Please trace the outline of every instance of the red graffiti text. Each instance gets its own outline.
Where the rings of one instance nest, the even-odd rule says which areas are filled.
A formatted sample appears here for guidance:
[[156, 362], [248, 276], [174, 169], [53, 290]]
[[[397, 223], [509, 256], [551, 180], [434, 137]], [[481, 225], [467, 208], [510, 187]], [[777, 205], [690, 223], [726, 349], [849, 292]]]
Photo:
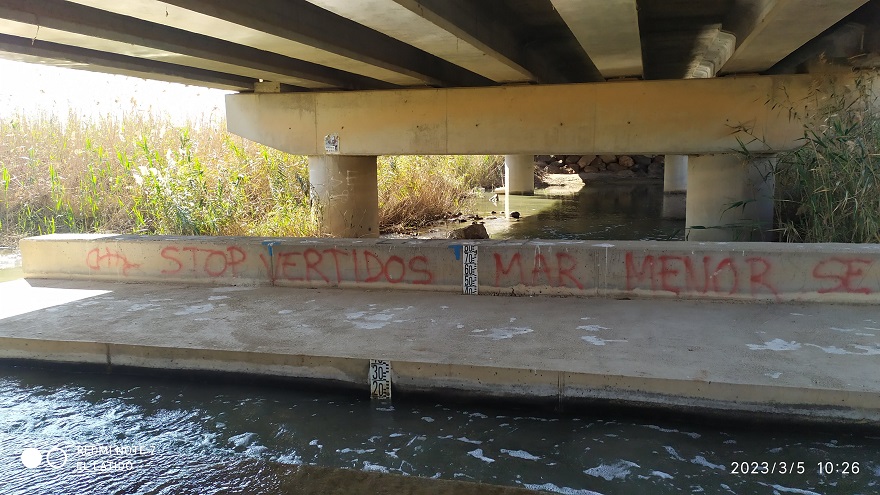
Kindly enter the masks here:
[[161, 274], [174, 275], [186, 272], [195, 274], [204, 273], [212, 277], [218, 277], [228, 274], [234, 276], [238, 275], [239, 266], [244, 263], [247, 257], [245, 252], [241, 248], [234, 246], [228, 247], [224, 250], [193, 247], [185, 247], [167, 246], [161, 250], [160, 256], [169, 262], [169, 268], [162, 270]]

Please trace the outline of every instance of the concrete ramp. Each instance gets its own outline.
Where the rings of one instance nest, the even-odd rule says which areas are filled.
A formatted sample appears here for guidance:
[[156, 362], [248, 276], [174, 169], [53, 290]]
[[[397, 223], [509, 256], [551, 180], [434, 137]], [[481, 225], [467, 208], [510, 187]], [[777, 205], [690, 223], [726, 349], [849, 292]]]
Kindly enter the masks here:
[[880, 425], [880, 314], [874, 306], [788, 303], [772, 304], [732, 304], [725, 302], [529, 297], [479, 297], [437, 292], [317, 289], [21, 279], [0, 284], [0, 360], [26, 360], [86, 364], [113, 372], [150, 369], [179, 373], [210, 372], [241, 373], [342, 385], [368, 398], [370, 360], [381, 360], [390, 363], [392, 397], [413, 392], [490, 397], [569, 408], [610, 404], [705, 414]]

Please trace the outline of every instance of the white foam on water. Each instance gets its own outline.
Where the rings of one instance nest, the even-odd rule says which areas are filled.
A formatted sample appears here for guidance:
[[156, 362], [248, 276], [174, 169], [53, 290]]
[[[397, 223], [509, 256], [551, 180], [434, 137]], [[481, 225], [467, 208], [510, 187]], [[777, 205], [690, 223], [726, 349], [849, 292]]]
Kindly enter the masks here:
[[241, 447], [248, 446], [254, 443], [257, 437], [256, 433], [250, 432], [246, 432], [229, 438], [228, 442], [233, 444], [236, 447]]
[[210, 301], [215, 301], [220, 300], [229, 299], [229, 296], [221, 295], [219, 296], [209, 296], [208, 299]]
[[822, 495], [818, 492], [795, 488], [781, 486], [776, 484], [770, 485], [763, 483], [758, 482], [763, 485], [771, 487], [779, 493], [791, 493], [803, 495]]
[[683, 432], [676, 429], [664, 428], [654, 425], [644, 425], [648, 428], [652, 429], [666, 433], [678, 433], [686, 435], [694, 439], [698, 439], [702, 436], [700, 434], [693, 432]]
[[637, 464], [626, 460], [621, 460], [613, 464], [599, 464], [601, 465], [582, 471], [588, 475], [605, 479], [607, 481], [611, 481], [615, 479], [624, 479], [631, 474], [631, 467], [641, 467]]
[[698, 455], [693, 459], [691, 459], [691, 463], [714, 469], [726, 471], [726, 466], [712, 463], [703, 456]]
[[432, 418], [427, 416], [420, 418], [424, 421], [428, 423], [433, 423], [435, 420]]
[[294, 311], [290, 310], [280, 310], [279, 309], [278, 314], [283, 315], [290, 314]]
[[675, 459], [680, 461], [684, 461], [685, 459], [679, 455], [675, 449], [673, 447], [669, 446], [664, 446], [664, 448], [671, 457]]
[[467, 453], [468, 455], [483, 461], [487, 463], [491, 463], [495, 462], [495, 460], [484, 456], [483, 454], [483, 450], [481, 449], [476, 449]]
[[368, 461], [363, 461], [363, 471], [369, 471], [385, 473], [390, 473], [390, 468], [377, 464], [373, 464]]
[[576, 489], [568, 487], [560, 487], [552, 483], [545, 483], [543, 484], [523, 484], [523, 487], [530, 490], [543, 491], [565, 495], [602, 495], [600, 493], [584, 489]]
[[535, 456], [523, 450], [515, 450], [501, 449], [500, 452], [516, 458], [534, 461], [542, 459], [540, 456]]
[[650, 475], [655, 476], [664, 479], [674, 479], [674, 477], [673, 476], [661, 471], [652, 471]]
[[458, 437], [460, 438], [456, 438], [456, 440], [467, 443], [478, 445], [482, 444], [482, 441], [478, 440], [473, 440], [469, 439], [466, 437]]
[[352, 453], [361, 454], [372, 453], [376, 451], [376, 449], [358, 449], [345, 448], [341, 449], [337, 449], [336, 452], [339, 453]]
[[797, 350], [801, 348], [801, 344], [794, 341], [789, 342], [778, 338], [771, 341], [765, 342], [762, 344], [746, 344], [752, 350], [761, 350], [782, 351]]
[[226, 287], [212, 288], [211, 291], [217, 293], [233, 292], [248, 291], [254, 290], [254, 287], [245, 287], [229, 286], [231, 287]]
[[783, 374], [780, 372], [767, 372], [769, 373], [764, 373], [764, 376], [775, 379], [777, 379]]

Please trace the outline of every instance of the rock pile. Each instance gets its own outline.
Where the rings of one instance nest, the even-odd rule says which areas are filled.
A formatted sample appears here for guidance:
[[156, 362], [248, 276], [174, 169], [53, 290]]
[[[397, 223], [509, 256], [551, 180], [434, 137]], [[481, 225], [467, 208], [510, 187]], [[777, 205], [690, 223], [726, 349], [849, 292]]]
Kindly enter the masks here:
[[612, 173], [622, 177], [662, 177], [664, 172], [664, 155], [649, 156], [643, 155], [535, 155], [535, 165], [542, 171], [549, 174], [601, 173], [600, 172]]

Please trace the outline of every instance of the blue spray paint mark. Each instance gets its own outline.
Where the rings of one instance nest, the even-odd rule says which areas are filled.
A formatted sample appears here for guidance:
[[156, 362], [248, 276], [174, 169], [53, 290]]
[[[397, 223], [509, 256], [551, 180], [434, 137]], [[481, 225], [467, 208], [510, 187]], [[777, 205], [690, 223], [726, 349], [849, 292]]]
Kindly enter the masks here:
[[263, 245], [267, 246], [270, 259], [272, 259], [273, 255], [273, 246], [279, 243], [278, 241], [261, 241]]
[[461, 259], [462, 245], [453, 245], [448, 247], [454, 250], [455, 258], [457, 261]]

